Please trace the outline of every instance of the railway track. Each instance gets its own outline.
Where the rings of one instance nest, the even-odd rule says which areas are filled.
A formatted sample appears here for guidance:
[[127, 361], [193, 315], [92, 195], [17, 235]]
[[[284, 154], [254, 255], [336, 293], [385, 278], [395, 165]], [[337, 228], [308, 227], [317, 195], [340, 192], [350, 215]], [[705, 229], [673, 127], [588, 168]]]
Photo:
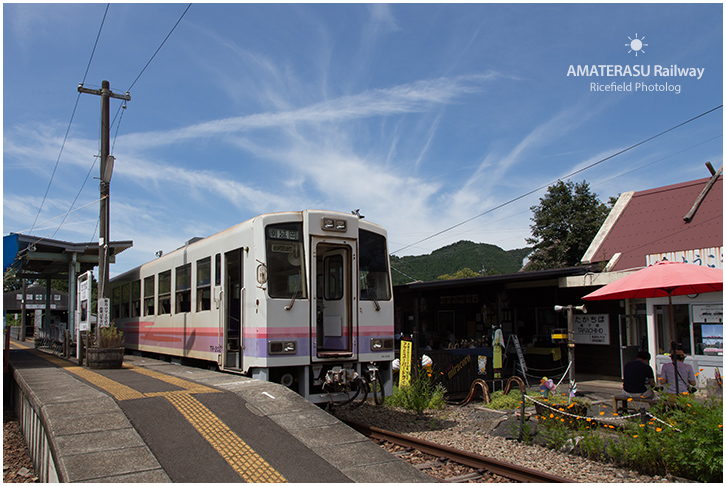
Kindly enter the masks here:
[[438, 444], [374, 427], [346, 421], [345, 423], [360, 433], [372, 439], [393, 444], [402, 448], [402, 451], [390, 451], [407, 461], [407, 455], [412, 456], [414, 451], [431, 456], [432, 460], [422, 461], [420, 455], [415, 461], [414, 465], [425, 472], [430, 468], [434, 477], [438, 477], [433, 471], [440, 465], [441, 461], [449, 461], [464, 466], [469, 469], [454, 469], [453, 472], [445, 473], [443, 478], [438, 478], [444, 482], [464, 482], [469, 481], [498, 482], [492, 475], [502, 477], [514, 482], [549, 483], [569, 483], [576, 482], [569, 479], [512, 464]]

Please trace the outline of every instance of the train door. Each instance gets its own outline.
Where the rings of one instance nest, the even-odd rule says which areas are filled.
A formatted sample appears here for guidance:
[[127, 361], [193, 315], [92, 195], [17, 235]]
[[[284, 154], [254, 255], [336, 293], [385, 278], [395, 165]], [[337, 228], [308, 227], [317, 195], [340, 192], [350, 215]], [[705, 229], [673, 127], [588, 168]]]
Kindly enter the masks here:
[[224, 329], [224, 367], [228, 369], [242, 369], [242, 363], [242, 309], [243, 285], [242, 248], [225, 253], [225, 277], [224, 284], [225, 306]]
[[313, 273], [316, 277], [316, 302], [313, 319], [315, 327], [314, 354], [318, 358], [342, 358], [353, 357], [356, 353], [354, 336], [355, 332], [353, 307], [353, 284], [352, 273], [353, 250], [351, 245], [312, 240], [315, 250], [313, 254]]

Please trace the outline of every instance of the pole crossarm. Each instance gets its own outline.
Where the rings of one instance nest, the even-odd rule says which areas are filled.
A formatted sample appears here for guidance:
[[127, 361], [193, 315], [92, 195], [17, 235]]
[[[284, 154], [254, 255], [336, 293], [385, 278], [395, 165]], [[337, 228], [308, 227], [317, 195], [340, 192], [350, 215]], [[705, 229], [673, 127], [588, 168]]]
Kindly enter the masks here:
[[[118, 94], [104, 88], [95, 90], [83, 87], [82, 82], [78, 86], [78, 92], [88, 94], [98, 95], [100, 96], [106, 94], [112, 98], [128, 101], [132, 100], [131, 99], [129, 91], [124, 94]], [[108, 93], [103, 93], [105, 89]]]

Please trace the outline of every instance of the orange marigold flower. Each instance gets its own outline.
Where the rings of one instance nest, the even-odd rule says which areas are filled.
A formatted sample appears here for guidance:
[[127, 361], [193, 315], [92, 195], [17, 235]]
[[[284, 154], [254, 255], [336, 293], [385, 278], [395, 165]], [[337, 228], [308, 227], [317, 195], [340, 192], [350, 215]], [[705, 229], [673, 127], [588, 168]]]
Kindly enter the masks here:
[[601, 414], [599, 415], [603, 415], [606, 413], [603, 411], [599, 413]]
[[656, 427], [656, 432], [661, 432], [663, 429], [659, 427], [657, 429]]

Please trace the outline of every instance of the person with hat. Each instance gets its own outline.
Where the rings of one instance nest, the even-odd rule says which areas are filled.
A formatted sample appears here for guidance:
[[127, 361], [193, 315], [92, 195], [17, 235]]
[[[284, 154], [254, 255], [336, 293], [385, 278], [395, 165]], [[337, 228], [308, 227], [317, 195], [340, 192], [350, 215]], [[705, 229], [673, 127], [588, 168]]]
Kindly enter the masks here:
[[[691, 365], [684, 362], [686, 355], [682, 349], [676, 349], [674, 361], [663, 364], [660, 375], [660, 382], [666, 387], [665, 392], [673, 397], [677, 393], [682, 394], [691, 392], [691, 387], [695, 387], [696, 383], [695, 375]], [[676, 389], [676, 380], [678, 380], [677, 385]]]
[[623, 395], [636, 398], [636, 397], [650, 399], [654, 397], [652, 387], [656, 385], [653, 370], [649, 364], [651, 357], [650, 353], [646, 351], [639, 351], [635, 360], [629, 362], [625, 364], [623, 372]]

